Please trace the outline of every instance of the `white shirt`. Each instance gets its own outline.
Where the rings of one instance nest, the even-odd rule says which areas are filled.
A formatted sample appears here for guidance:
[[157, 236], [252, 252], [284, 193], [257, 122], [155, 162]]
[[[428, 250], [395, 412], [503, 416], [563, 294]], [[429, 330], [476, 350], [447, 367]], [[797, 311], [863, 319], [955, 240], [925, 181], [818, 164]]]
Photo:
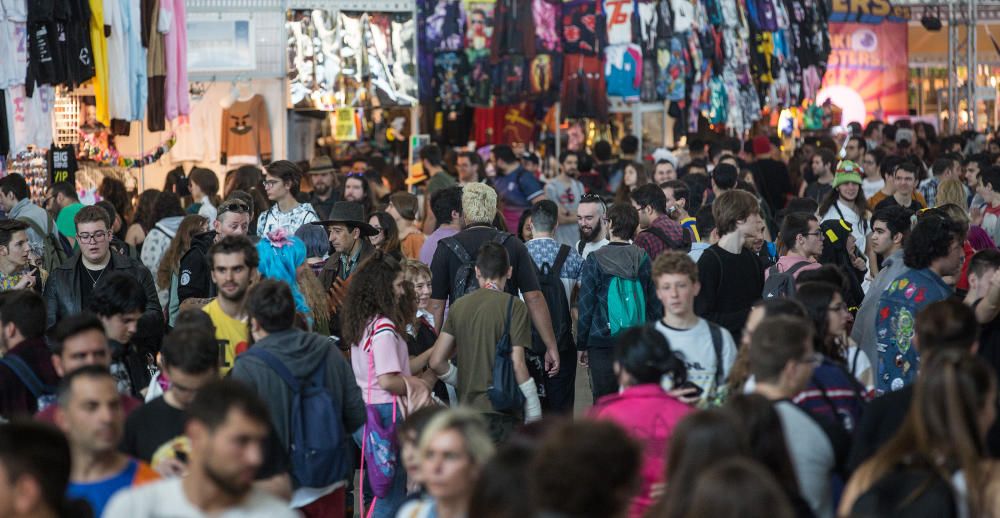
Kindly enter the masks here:
[[[589, 242], [585, 245], [583, 250], [582, 257], [585, 259], [593, 252], [609, 244], [609, 240], [606, 238], [596, 242]], [[579, 251], [579, 239], [574, 246]]]
[[818, 518], [832, 518], [834, 514], [832, 497], [831, 478], [835, 463], [833, 448], [826, 434], [815, 421], [806, 412], [788, 400], [775, 402], [775, 408], [780, 418], [786, 443], [800, 489], [803, 497]]
[[717, 388], [715, 383], [716, 373], [720, 367], [722, 371], [722, 380], [726, 379], [735, 360], [737, 352], [734, 341], [729, 331], [724, 328], [720, 328], [722, 341], [722, 365], [719, 366], [716, 356], [709, 326], [706, 320], [700, 318], [698, 323], [690, 329], [678, 329], [666, 326], [660, 319], [656, 322], [655, 327], [667, 340], [672, 351], [681, 355], [687, 368], [687, 379], [697, 385], [703, 390], [703, 398], [713, 394]]
[[[173, 478], [143, 485], [118, 492], [110, 501], [103, 514], [103, 518], [206, 518], [210, 516], [191, 504], [183, 490], [181, 478]], [[222, 512], [212, 514], [212, 518], [295, 518], [299, 515], [285, 503], [259, 490], [252, 489], [240, 504]]]
[[882, 189], [885, 185], [884, 179], [880, 178], [876, 181], [872, 181], [866, 178], [862, 179], [862, 189], [865, 196], [866, 200], [870, 199], [875, 196], [876, 193]]

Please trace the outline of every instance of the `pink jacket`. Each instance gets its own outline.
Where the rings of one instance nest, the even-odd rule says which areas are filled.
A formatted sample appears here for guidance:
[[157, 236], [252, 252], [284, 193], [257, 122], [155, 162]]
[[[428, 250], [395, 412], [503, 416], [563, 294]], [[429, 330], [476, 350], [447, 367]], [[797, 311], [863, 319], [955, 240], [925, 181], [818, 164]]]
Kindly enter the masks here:
[[622, 393], [601, 398], [591, 411], [590, 417], [609, 420], [621, 425], [631, 437], [641, 444], [643, 453], [641, 473], [642, 484], [640, 493], [633, 500], [629, 516], [636, 518], [643, 516], [653, 502], [650, 495], [653, 485], [663, 482], [666, 464], [666, 456], [673, 431], [678, 422], [694, 409], [667, 394], [658, 384], [645, 384], [626, 388]]

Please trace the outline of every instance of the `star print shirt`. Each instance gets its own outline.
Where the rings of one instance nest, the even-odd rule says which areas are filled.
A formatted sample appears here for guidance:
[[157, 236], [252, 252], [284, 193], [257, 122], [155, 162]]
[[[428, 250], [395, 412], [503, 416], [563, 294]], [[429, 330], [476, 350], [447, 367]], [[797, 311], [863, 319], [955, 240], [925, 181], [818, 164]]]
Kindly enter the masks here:
[[896, 391], [914, 382], [919, 365], [919, 353], [912, 345], [915, 332], [915, 317], [927, 305], [951, 296], [952, 290], [941, 277], [929, 269], [908, 270], [895, 279], [882, 294], [876, 316], [876, 335], [877, 377], [875, 381], [876, 394], [880, 395], [892, 391]]

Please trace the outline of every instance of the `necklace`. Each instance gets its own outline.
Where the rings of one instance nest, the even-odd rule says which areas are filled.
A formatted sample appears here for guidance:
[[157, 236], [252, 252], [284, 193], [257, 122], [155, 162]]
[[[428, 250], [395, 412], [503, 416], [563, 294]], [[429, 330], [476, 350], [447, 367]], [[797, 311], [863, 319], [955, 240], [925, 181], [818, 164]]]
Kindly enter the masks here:
[[92, 280], [92, 289], [95, 288], [97, 283], [103, 275], [104, 272], [106, 271], [107, 267], [103, 268], [101, 272], [96, 279], [93, 276], [90, 272], [90, 270], [85, 266], [84, 268], [87, 273], [88, 277]]

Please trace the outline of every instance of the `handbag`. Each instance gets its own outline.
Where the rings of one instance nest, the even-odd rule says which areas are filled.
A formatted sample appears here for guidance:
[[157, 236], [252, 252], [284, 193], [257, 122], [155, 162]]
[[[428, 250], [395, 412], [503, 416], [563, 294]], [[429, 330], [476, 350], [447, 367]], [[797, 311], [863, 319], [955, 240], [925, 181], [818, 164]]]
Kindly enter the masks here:
[[[364, 484], [363, 477], [367, 474], [371, 489], [376, 498], [387, 496], [392, 488], [398, 464], [398, 445], [396, 441], [396, 414], [398, 397], [393, 396], [392, 421], [385, 424], [375, 404], [366, 404], [366, 423], [363, 428], [362, 445], [362, 455], [361, 484]], [[395, 331], [394, 326], [388, 322], [377, 326], [373, 323], [373, 328], [364, 346], [367, 351], [369, 363], [368, 368], [368, 401], [371, 401], [372, 386], [375, 378], [373, 346], [373, 338], [376, 333], [388, 329]], [[367, 514], [373, 512], [375, 501]]]

